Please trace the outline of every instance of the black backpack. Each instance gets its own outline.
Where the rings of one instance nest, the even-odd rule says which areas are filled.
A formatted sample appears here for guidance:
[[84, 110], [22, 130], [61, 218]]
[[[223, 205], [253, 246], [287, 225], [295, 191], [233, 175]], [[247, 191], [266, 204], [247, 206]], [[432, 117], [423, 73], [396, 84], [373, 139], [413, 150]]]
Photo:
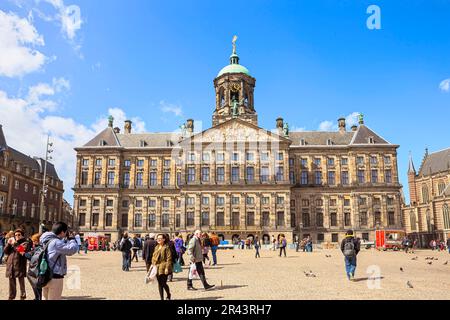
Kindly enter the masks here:
[[205, 238], [204, 241], [204, 246], [206, 247], [210, 247], [211, 246], [211, 242], [209, 238]]
[[352, 257], [356, 256], [356, 254], [355, 245], [353, 240], [352, 240], [350, 241], [349, 241], [344, 244], [344, 248], [343, 253], [345, 257]]
[[61, 256], [60, 254], [51, 268], [50, 266], [48, 254], [48, 246], [52, 240], [50, 240], [43, 247], [39, 246], [34, 251], [29, 264], [29, 269], [27, 275], [27, 277], [30, 281], [36, 288], [40, 289], [46, 286], [49, 281], [53, 279], [53, 269], [59, 260]]
[[132, 247], [132, 245], [129, 239], [127, 238], [128, 239], [124, 239], [123, 243], [120, 245], [119, 246], [119, 250], [123, 252], [130, 251]]

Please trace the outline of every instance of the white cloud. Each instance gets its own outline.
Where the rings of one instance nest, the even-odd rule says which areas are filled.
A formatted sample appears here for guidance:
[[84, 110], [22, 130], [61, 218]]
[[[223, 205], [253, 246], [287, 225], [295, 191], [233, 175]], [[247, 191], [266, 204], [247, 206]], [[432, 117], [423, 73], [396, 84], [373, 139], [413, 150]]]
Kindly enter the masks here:
[[160, 108], [163, 112], [168, 113], [172, 113], [176, 116], [182, 117], [183, 115], [182, 109], [181, 106], [178, 106], [173, 104], [167, 103], [164, 101], [160, 101]]
[[446, 79], [442, 81], [439, 85], [440, 90], [446, 92], [450, 92], [450, 78], [448, 79]]
[[[331, 122], [333, 121], [325, 120], [327, 121], [323, 121], [319, 124], [318, 131], [336, 131], [338, 130], [338, 126], [337, 121], [335, 122]], [[346, 127], [348, 128], [354, 125], [358, 125], [359, 121], [358, 117], [360, 113], [358, 112], [353, 112], [345, 117], [346, 121]]]
[[70, 89], [70, 85], [69, 81], [63, 78], [53, 78], [51, 85], [46, 83], [40, 83], [34, 86], [30, 87], [28, 93], [27, 102], [30, 108], [37, 111], [41, 112], [45, 110], [52, 111], [56, 109], [57, 104], [52, 100], [42, 99], [43, 96], [53, 96], [61, 91]]
[[[76, 161], [75, 147], [82, 146], [94, 137], [97, 133], [106, 128], [107, 124], [107, 116], [103, 117], [92, 124], [88, 126], [78, 123], [72, 118], [58, 116], [51, 114], [51, 110], [36, 107], [36, 103], [33, 99], [41, 100], [42, 95], [47, 96], [47, 103], [53, 106], [54, 111], [57, 107], [57, 103], [48, 99], [61, 91], [70, 87], [69, 81], [63, 79], [54, 79], [52, 84], [39, 84], [30, 88], [28, 94], [24, 97], [9, 97], [4, 91], [0, 90], [0, 124], [2, 124], [8, 145], [26, 154], [33, 156], [44, 156], [47, 135], [49, 132], [54, 150], [52, 155], [58, 174], [65, 184], [65, 198], [72, 203], [72, 192], [70, 188], [74, 185]], [[116, 118], [115, 122], [127, 119], [125, 112], [118, 108], [112, 108], [107, 111]], [[145, 123], [138, 118], [132, 118], [134, 131], [140, 132], [145, 130]]]
[[124, 123], [127, 119], [132, 121], [132, 132], [137, 133], [141, 133], [146, 131], [145, 126], [145, 122], [138, 117], [128, 118], [123, 110], [119, 108], [108, 108], [108, 114], [100, 116], [97, 120], [91, 127], [97, 132], [99, 132], [106, 128], [108, 124], [108, 117], [109, 115], [113, 116], [114, 120], [114, 127], [118, 127], [121, 128], [122, 133], [123, 131]]
[[[53, 20], [58, 20], [61, 25], [61, 32], [70, 40], [74, 40], [76, 36], [77, 31], [81, 29], [83, 22], [81, 18], [81, 10], [79, 6], [75, 5], [70, 5], [66, 6], [63, 0], [36, 0], [37, 3], [42, 2], [46, 2], [52, 5], [58, 12]], [[47, 21], [50, 17], [43, 15]]]
[[337, 127], [333, 122], [327, 120], [320, 123], [319, 126], [318, 131], [335, 131]]
[[33, 25], [31, 15], [29, 19], [21, 18], [13, 13], [6, 13], [0, 9], [0, 76], [15, 77], [23, 75], [40, 70], [46, 61], [46, 56], [32, 47], [36, 46], [44, 46], [44, 40]]

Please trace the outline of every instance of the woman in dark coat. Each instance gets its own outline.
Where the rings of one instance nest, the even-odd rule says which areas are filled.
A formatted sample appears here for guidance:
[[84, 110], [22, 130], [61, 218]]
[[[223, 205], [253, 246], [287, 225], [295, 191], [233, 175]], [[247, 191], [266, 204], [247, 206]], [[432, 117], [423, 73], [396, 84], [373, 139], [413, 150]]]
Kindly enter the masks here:
[[9, 278], [9, 300], [14, 300], [17, 294], [16, 283], [16, 279], [18, 279], [20, 287], [21, 295], [21, 300], [26, 300], [25, 281], [27, 265], [27, 259], [21, 253], [29, 251], [29, 245], [24, 236], [24, 231], [19, 229], [14, 232], [14, 237], [9, 239], [6, 246], [4, 250], [6, 255], [8, 255], [6, 262], [6, 277]]

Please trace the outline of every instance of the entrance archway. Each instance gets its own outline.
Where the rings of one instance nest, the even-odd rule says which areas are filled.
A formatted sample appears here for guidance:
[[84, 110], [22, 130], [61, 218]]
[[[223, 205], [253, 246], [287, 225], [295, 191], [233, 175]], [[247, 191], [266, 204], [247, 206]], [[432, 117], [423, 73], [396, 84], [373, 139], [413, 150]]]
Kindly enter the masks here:
[[237, 244], [239, 243], [240, 235], [238, 234], [234, 234], [232, 237], [232, 243], [236, 245]]
[[266, 234], [264, 234], [262, 239], [263, 243], [263, 244], [268, 245], [270, 244], [270, 235]]

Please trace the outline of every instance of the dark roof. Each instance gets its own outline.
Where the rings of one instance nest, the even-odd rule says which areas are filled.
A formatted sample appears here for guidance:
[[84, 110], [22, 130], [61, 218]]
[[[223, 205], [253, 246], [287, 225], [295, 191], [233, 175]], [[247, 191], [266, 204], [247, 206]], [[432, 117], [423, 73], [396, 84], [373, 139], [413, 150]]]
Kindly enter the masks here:
[[[35, 170], [43, 175], [44, 167], [44, 160], [40, 158], [36, 157], [35, 158], [26, 155], [15, 149], [11, 147], [8, 147], [8, 151], [11, 156], [11, 160], [21, 164], [28, 167], [32, 170]], [[60, 180], [55, 168], [53, 164], [47, 161], [47, 175], [57, 180]]]
[[119, 142], [114, 131], [112, 127], [108, 127], [102, 131], [95, 137], [83, 146], [86, 147], [98, 147], [102, 146], [107, 147], [115, 147], [120, 146]]
[[[52, 177], [55, 179], [59, 180], [56, 170], [53, 164], [49, 162], [47, 162], [47, 175]], [[37, 162], [38, 160], [40, 165], [41, 171], [42, 174], [44, 170], [45, 160], [40, 158], [36, 158]]]
[[373, 144], [389, 144], [389, 143], [365, 125], [360, 125], [357, 130], [351, 144], [369, 144], [369, 138], [372, 137], [373, 139]]
[[292, 146], [301, 146], [301, 140], [304, 139], [306, 146], [324, 146], [328, 145], [328, 139], [332, 139], [331, 140], [332, 145], [349, 145], [354, 135], [354, 132], [333, 132], [311, 131], [302, 131], [298, 132], [290, 132], [289, 137], [292, 141]]
[[429, 154], [425, 158], [420, 169], [419, 174], [420, 175], [426, 176], [445, 171], [450, 171], [450, 148], [444, 150]]

